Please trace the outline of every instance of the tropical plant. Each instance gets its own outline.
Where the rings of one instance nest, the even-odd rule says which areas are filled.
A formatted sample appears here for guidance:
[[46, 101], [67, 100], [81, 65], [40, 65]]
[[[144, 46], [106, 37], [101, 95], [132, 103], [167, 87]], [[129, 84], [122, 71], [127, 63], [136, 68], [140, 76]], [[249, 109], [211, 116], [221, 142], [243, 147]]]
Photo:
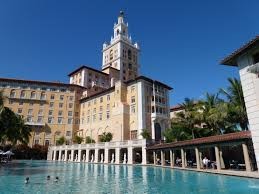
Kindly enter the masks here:
[[195, 126], [200, 124], [201, 122], [201, 113], [198, 108], [199, 108], [193, 99], [185, 98], [184, 103], [180, 104], [181, 107], [183, 107], [183, 111], [176, 113], [177, 118], [179, 124], [180, 122], [183, 127], [188, 129], [191, 130], [192, 137], [194, 140], [195, 136], [195, 131], [194, 133]]
[[108, 132], [103, 132], [102, 135], [101, 134], [99, 138], [100, 142], [110, 142], [111, 141], [113, 137], [112, 133]]
[[91, 136], [86, 136], [85, 138], [85, 142], [86, 144], [91, 143], [95, 143], [95, 140], [90, 137]]
[[229, 112], [228, 110], [229, 116], [229, 121], [236, 124], [239, 124], [242, 130], [248, 130], [248, 120], [247, 115], [244, 98], [242, 88], [241, 81], [235, 78], [228, 78], [229, 84], [230, 84], [228, 88], [226, 89], [220, 89], [220, 93], [224, 95], [227, 99], [229, 103]]
[[31, 129], [29, 126], [25, 125], [25, 123], [21, 116], [16, 114], [10, 109], [6, 107], [4, 107], [1, 114], [0, 121], [0, 140], [1, 142], [5, 142], [8, 141], [12, 143], [12, 145], [15, 145], [18, 141], [25, 144], [29, 142], [29, 138], [31, 134]]
[[57, 145], [63, 145], [64, 144], [66, 140], [64, 136], [63, 136], [59, 138], [56, 142]]
[[143, 129], [141, 133], [141, 136], [145, 139], [151, 139], [151, 135], [149, 130], [145, 129]]
[[77, 136], [78, 135], [74, 136], [73, 142], [79, 144], [81, 144], [83, 140], [83, 137]]

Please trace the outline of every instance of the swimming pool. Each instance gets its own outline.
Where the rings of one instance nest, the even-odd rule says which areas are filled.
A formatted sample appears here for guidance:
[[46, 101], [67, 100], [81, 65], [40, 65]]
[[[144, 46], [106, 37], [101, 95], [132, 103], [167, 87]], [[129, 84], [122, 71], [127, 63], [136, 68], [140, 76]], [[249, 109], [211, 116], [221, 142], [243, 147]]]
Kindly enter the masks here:
[[[108, 193], [172, 193], [178, 194], [215, 193], [238, 193], [242, 194], [249, 193], [259, 193], [259, 180], [203, 173], [148, 166], [136, 166], [114, 165], [75, 163], [69, 163], [45, 161], [13, 161], [12, 163], [0, 166], [0, 194], [11, 193], [54, 193], [99, 193], [103, 194]], [[31, 178], [29, 184], [25, 184], [24, 181], [27, 176]], [[54, 179], [58, 175], [59, 181], [55, 183]], [[47, 180], [47, 175], [51, 175], [51, 179]]]

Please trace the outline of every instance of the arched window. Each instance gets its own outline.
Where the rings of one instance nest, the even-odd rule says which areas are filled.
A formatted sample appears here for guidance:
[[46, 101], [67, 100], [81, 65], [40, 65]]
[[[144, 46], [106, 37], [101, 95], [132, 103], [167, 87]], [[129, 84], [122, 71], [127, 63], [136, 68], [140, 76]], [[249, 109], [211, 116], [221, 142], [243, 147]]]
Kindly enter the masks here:
[[11, 98], [15, 98], [16, 93], [15, 90], [11, 90], [10, 95]]
[[119, 34], [119, 29], [117, 29], [117, 37]]
[[42, 91], [40, 99], [43, 100], [47, 99], [46, 98], [46, 94], [47, 93], [43, 92]]
[[26, 93], [23, 89], [20, 94], [20, 98], [25, 98], [26, 97]]
[[132, 57], [132, 53], [130, 49], [128, 51], [128, 58], [130, 61]]
[[113, 60], [113, 50], [111, 48], [110, 53], [110, 60]]
[[36, 99], [36, 92], [34, 91], [31, 92], [31, 97], [29, 98], [33, 99]]

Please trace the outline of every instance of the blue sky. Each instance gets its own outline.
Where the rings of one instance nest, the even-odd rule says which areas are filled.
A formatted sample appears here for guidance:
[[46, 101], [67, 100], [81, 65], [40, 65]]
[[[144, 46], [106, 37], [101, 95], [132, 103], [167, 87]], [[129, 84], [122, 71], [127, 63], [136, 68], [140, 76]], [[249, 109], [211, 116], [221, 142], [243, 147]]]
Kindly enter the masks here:
[[109, 41], [113, 31], [113, 25], [116, 20], [120, 10], [125, 10], [126, 19], [129, 23], [129, 29], [133, 39], [141, 45], [141, 74], [161, 81], [175, 88], [170, 97], [171, 105], [181, 103], [185, 97], [200, 99], [205, 92], [217, 92], [220, 87], [227, 87], [227, 77], [239, 77], [237, 68], [218, 65], [219, 61], [226, 56], [259, 33], [259, 1], [224, 0], [210, 1], [204, 0], [188, 1], [184, 0], [174, 1], [106, 0], [87, 1], [83, 0], [72, 1], [58, 0], [0, 0], [0, 77], [19, 78], [25, 79], [68, 82], [67, 74], [82, 64], [87, 64], [95, 68], [101, 69], [102, 56], [101, 52], [103, 41]]

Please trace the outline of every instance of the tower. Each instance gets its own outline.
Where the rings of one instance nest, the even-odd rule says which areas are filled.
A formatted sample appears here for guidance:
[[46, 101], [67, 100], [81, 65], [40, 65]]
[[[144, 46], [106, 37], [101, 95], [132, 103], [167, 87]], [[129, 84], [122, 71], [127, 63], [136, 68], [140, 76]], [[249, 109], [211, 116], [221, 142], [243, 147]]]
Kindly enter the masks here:
[[127, 25], [124, 21], [124, 13], [121, 11], [118, 17], [118, 21], [114, 25], [114, 31], [113, 35], [109, 44], [108, 43], [104, 43], [102, 53], [103, 51], [103, 58], [102, 67], [103, 71], [108, 68], [113, 68], [118, 70], [119, 72], [119, 76], [120, 80], [125, 81], [127, 81], [133, 79], [137, 77], [139, 73], [139, 53], [140, 49], [137, 43], [133, 44], [128, 32], [128, 22]]

